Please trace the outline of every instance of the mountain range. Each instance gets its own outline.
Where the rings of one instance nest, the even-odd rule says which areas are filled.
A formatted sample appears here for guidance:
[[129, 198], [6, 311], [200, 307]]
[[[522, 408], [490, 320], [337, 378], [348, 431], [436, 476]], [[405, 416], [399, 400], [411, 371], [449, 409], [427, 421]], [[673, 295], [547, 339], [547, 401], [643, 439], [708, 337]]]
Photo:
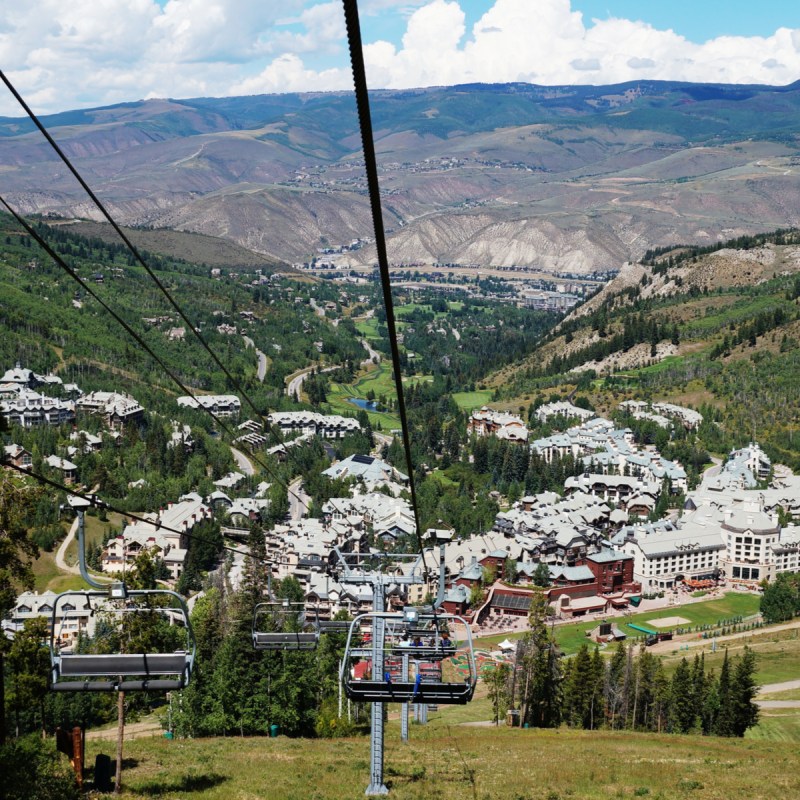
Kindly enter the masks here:
[[[396, 264], [454, 262], [484, 265], [533, 265], [553, 271], [581, 272], [620, 267], [651, 249], [681, 242], [707, 245], [744, 234], [800, 224], [800, 82], [785, 87], [717, 85], [646, 81], [612, 86], [471, 85], [406, 91], [373, 91], [371, 99], [390, 261]], [[353, 95], [343, 92], [143, 101], [43, 117], [45, 125], [118, 220], [126, 225], [183, 230], [226, 238], [278, 262], [307, 261], [322, 249], [373, 236]], [[0, 157], [4, 196], [24, 212], [99, 220], [99, 214], [29, 120], [1, 118]], [[369, 244], [346, 255], [352, 264], [372, 264], [375, 251]]]

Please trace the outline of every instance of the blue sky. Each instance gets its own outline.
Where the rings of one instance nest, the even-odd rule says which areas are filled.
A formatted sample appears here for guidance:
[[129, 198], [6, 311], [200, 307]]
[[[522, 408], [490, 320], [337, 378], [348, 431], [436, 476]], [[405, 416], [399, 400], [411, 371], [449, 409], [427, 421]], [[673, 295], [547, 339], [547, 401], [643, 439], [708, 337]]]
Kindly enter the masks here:
[[[723, 35], [744, 36], [769, 36], [780, 27], [800, 28], [800, 3], [796, 0], [767, 0], [758, 4], [734, 0], [725, 3], [720, 0], [622, 0], [573, 0], [572, 8], [583, 13], [586, 20], [616, 17], [644, 21], [659, 29], [670, 29], [697, 43]], [[403, 14], [384, 11], [381, 15], [370, 16], [365, 14], [362, 23], [365, 33], [372, 37], [399, 40], [405, 28]], [[469, 29], [492, 4], [489, 0], [462, 0], [461, 5], [466, 14]]]
[[[402, 88], [470, 82], [524, 81], [548, 85], [577, 83], [605, 84], [642, 79], [785, 85], [800, 79], [800, 0], [764, 0], [758, 3], [709, 0], [413, 0], [359, 0], [368, 77], [371, 87]], [[39, 113], [155, 97], [217, 96], [288, 91], [349, 89], [351, 83], [340, 0], [69, 0], [39, 0], [35, 3], [0, 3], [0, 63]], [[9, 97], [0, 97], [0, 115], [17, 111]]]

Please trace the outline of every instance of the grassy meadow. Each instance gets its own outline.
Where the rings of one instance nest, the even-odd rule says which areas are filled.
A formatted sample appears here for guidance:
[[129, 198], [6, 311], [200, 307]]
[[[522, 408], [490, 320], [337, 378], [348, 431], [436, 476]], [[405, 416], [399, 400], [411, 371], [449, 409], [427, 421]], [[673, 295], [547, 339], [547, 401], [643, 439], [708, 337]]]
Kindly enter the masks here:
[[[729, 739], [604, 731], [514, 729], [491, 725], [492, 709], [484, 684], [480, 683], [474, 701], [465, 706], [443, 706], [431, 713], [427, 727], [411, 723], [409, 743], [400, 741], [399, 706], [389, 707], [384, 775], [392, 797], [402, 800], [595, 800], [644, 797], [663, 800], [726, 800], [736, 796], [753, 800], [800, 796], [800, 708], [762, 709], [761, 722], [742, 739]], [[124, 800], [154, 797], [175, 800], [348, 800], [363, 797], [369, 774], [369, 740], [366, 735], [332, 740], [233, 737], [199, 740], [167, 740], [159, 736], [138, 736], [125, 744]], [[747, 644], [759, 654], [757, 679], [761, 684], [800, 678], [800, 632], [792, 629], [759, 632], [726, 643], [733, 657]], [[747, 613], [749, 595], [730, 593], [720, 600], [680, 607], [680, 616], [702, 622], [723, 614]], [[113, 756], [114, 741], [111, 729], [107, 740], [88, 740], [87, 766], [100, 751]], [[707, 666], [719, 669], [724, 649], [710, 653], [710, 643], [703, 647]], [[669, 673], [687, 652], [676, 650], [663, 656]], [[677, 614], [674, 607], [640, 615], [644, 620]], [[796, 689], [770, 695], [773, 699], [797, 699], [800, 695]], [[691, 648], [689, 658], [702, 648]]]
[[[447, 721], [447, 712], [436, 712], [436, 721], [424, 727], [412, 724], [409, 743], [399, 741], [399, 724], [392, 719], [387, 727], [384, 777], [394, 799], [403, 800], [596, 800], [643, 797], [665, 800], [726, 800], [734, 796], [757, 800], [800, 795], [800, 756], [793, 741], [772, 736], [766, 741], [725, 739], [633, 733], [511, 729], [504, 726], [467, 726]], [[167, 800], [351, 800], [363, 797], [369, 771], [369, 741], [367, 737], [315, 740], [228, 737], [204, 740], [166, 740], [155, 736], [126, 743], [123, 798], [163, 798]], [[113, 754], [113, 741], [89, 742], [87, 765], [99, 751]]]

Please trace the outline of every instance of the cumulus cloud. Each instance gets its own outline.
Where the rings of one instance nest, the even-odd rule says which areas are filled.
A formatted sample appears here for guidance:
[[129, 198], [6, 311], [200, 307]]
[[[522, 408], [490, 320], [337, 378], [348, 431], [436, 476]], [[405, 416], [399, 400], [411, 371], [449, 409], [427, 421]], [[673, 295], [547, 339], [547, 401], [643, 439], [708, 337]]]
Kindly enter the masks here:
[[338, 0], [332, 2], [321, 3], [303, 11], [295, 22], [304, 28], [305, 33], [279, 32], [270, 39], [269, 48], [272, 52], [315, 53], [322, 51], [339, 52], [346, 35], [342, 6]]
[[589, 59], [575, 59], [569, 63], [575, 69], [581, 71], [598, 71], [602, 68], [599, 59], [595, 58], [591, 58]]
[[295, 54], [283, 54], [275, 59], [259, 74], [233, 84], [230, 88], [230, 94], [235, 96], [287, 92], [316, 91], [328, 91], [352, 88], [352, 78], [349, 70], [338, 68], [321, 71], [314, 71], [305, 68], [300, 58]]
[[653, 59], [647, 58], [631, 57], [633, 58], [628, 59], [627, 64], [631, 69], [645, 69], [655, 67], [656, 63]]
[[[350, 77], [340, 0], [289, 0], [255, 3], [250, 0], [150, 0], [39, 0], [30, 2], [0, 4], [0, 63], [40, 113], [154, 96], [182, 97], [275, 91], [290, 91], [350, 88]], [[361, 0], [368, 80], [371, 87], [404, 88], [472, 82], [532, 81], [540, 84], [613, 83], [644, 78], [712, 82], [788, 84], [800, 77], [800, 29], [781, 28], [768, 37], [722, 36], [700, 43], [642, 22], [618, 18], [588, 19], [572, 8], [571, 0], [485, 0], [487, 11], [468, 28], [464, 0]], [[392, 40], [369, 40], [369, 21], [378, 15], [391, 15], [404, 34]], [[8, 98], [0, 99], [0, 114], [20, 113]]]

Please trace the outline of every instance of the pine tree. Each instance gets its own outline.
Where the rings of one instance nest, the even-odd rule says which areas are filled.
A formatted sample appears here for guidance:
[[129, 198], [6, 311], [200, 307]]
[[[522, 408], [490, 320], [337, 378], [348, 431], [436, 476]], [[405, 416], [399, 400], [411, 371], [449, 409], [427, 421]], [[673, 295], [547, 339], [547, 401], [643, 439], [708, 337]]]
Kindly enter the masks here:
[[606, 668], [606, 663], [597, 646], [592, 653], [591, 674], [591, 685], [590, 722], [589, 729], [597, 729], [602, 723], [605, 717], [605, 710], [603, 692]]
[[752, 649], [745, 647], [743, 655], [737, 660], [731, 685], [732, 725], [732, 735], [743, 737], [747, 729], [755, 725], [758, 721], [759, 707], [753, 702], [758, 690], [754, 677], [756, 666], [756, 655]]
[[626, 648], [620, 641], [609, 662], [605, 677], [604, 690], [604, 697], [607, 721], [612, 730], [621, 727], [624, 723], [624, 719], [620, 720], [620, 709], [623, 704], [622, 696], [626, 657]]
[[726, 647], [716, 691], [719, 707], [719, 712], [713, 727], [714, 734], [721, 736], [732, 736], [734, 728], [733, 713], [732, 689], [728, 651]]
[[564, 676], [563, 718], [570, 726], [588, 729], [592, 728], [593, 694], [593, 665], [588, 646], [584, 642], [575, 657], [569, 660], [569, 671]]
[[546, 619], [549, 609], [547, 597], [543, 592], [536, 592], [532, 598], [529, 620], [531, 629], [518, 645], [520, 652], [522, 696], [523, 707], [522, 720], [536, 727], [553, 727], [559, 724], [561, 717], [561, 668], [558, 648], [552, 635], [547, 628]]
[[671, 682], [670, 691], [670, 703], [669, 724], [671, 732], [680, 733], [689, 733], [694, 727], [696, 715], [691, 669], [686, 658], [683, 658], [676, 669]]

